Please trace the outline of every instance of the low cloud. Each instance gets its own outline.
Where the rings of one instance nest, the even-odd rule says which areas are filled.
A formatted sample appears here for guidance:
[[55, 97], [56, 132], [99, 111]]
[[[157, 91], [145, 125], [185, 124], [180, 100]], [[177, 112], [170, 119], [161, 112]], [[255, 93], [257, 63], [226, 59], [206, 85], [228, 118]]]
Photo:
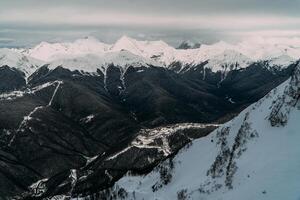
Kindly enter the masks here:
[[18, 9], [6, 11], [0, 13], [0, 23], [24, 23], [48, 25], [62, 25], [85, 26], [105, 26], [109, 25], [126, 26], [137, 26], [160, 27], [168, 27], [170, 28], [175, 27], [189, 29], [244, 29], [277, 28], [282, 29], [300, 27], [300, 17], [281, 16], [271, 15], [208, 15], [188, 15], [190, 14], [176, 16], [170, 15], [155, 15], [153, 16], [145, 14], [131, 13], [123, 13], [112, 11], [101, 11], [94, 9], [85, 10], [87, 9], [63, 8], [48, 9], [40, 13], [36, 9], [18, 10]]
[[75, 38], [91, 35], [95, 36], [106, 42], [112, 42], [123, 34], [142, 39], [162, 39], [175, 46], [183, 40], [190, 39], [201, 42], [208, 43], [220, 40], [229, 40], [250, 37], [254, 35], [292, 37], [300, 36], [300, 14], [298, 10], [300, 6], [300, 0], [263, 0], [212, 0], [208, 1], [190, 0], [183, 1], [179, 0], [116, 0], [112, 1], [102, 0], [66, 0], [62, 1], [56, 0], [47, 1], [35, 0], [24, 0], [20, 1], [0, 0], [0, 39], [0, 46], [8, 46], [3, 43], [19, 46], [33, 45], [41, 41], [73, 40]]

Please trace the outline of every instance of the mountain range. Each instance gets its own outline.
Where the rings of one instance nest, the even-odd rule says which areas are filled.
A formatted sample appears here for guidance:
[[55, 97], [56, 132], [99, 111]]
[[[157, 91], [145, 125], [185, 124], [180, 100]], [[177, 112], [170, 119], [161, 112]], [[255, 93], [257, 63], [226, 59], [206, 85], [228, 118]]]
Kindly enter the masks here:
[[[226, 66], [238, 69], [248, 67], [252, 62], [268, 61], [271, 66], [286, 66], [297, 60], [300, 54], [300, 42], [296, 39], [272, 39], [256, 38], [247, 40], [234, 44], [227, 43], [223, 41], [214, 44], [208, 45], [203, 44], [197, 48], [177, 49], [162, 41], [138, 41], [127, 36], [123, 36], [113, 44], [105, 44], [92, 37], [88, 37], [67, 43], [52, 43], [42, 42], [33, 48], [25, 49], [1, 49], [1, 65], [8, 65], [12, 67], [18, 67], [22, 65], [30, 65], [34, 66], [44, 64], [52, 64], [53, 67], [70, 64], [74, 68], [88, 72], [95, 72], [98, 67], [113, 63], [117, 65], [133, 64], [137, 61], [143, 61], [148, 64], [169, 68], [171, 64], [179, 62], [182, 65], [179, 71], [184, 69], [185, 65], [196, 66], [207, 61], [205, 68], [209, 68], [213, 71], [226, 71]], [[98, 64], [92, 68], [83, 67], [84, 61], [89, 62], [85, 64]], [[24, 71], [27, 75], [31, 74], [28, 69]]]
[[59, 195], [75, 197], [96, 194], [111, 187], [128, 172], [143, 174], [157, 168], [162, 161], [173, 156], [183, 147], [198, 138], [206, 140], [217, 133], [208, 134], [223, 123], [231, 119], [248, 106], [262, 98], [272, 90], [282, 84], [288, 85], [291, 76], [295, 77], [299, 65], [300, 49], [300, 40], [289, 40], [255, 39], [233, 44], [222, 42], [210, 45], [203, 44], [198, 48], [175, 49], [162, 41], [140, 41], [124, 36], [113, 44], [105, 44], [90, 37], [67, 43], [51, 43], [43, 42], [33, 48], [23, 49], [0, 49], [0, 193], [3, 198], [13, 197], [21, 199], [40, 199]]

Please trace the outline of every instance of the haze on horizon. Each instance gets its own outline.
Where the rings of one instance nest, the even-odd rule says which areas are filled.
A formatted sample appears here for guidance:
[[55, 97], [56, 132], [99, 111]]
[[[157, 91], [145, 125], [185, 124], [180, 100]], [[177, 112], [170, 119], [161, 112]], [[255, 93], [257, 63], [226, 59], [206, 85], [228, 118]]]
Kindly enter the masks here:
[[1, 0], [0, 5], [0, 47], [14, 47], [31, 46], [43, 41], [55, 42], [72, 40], [90, 35], [98, 38], [104, 42], [111, 43], [123, 35], [127, 35], [138, 39], [157, 40], [161, 39], [175, 46], [184, 40], [189, 40], [206, 43], [224, 40], [234, 41], [245, 37], [252, 36], [300, 37], [300, 0], [228, 0], [138, 0], [63, 0], [42, 1], [38, 0]]

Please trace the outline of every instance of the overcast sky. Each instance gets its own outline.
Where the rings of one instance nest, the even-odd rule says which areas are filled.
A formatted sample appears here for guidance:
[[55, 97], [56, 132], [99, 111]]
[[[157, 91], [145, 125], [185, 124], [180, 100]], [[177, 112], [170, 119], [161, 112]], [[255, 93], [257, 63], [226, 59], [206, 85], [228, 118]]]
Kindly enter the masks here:
[[0, 46], [31, 46], [41, 41], [67, 41], [86, 36], [92, 35], [105, 42], [113, 42], [122, 35], [127, 35], [139, 39], [161, 39], [173, 45], [177, 45], [182, 40], [189, 40], [209, 43], [221, 40], [235, 40], [253, 35], [295, 37], [300, 35], [300, 0], [0, 0]]

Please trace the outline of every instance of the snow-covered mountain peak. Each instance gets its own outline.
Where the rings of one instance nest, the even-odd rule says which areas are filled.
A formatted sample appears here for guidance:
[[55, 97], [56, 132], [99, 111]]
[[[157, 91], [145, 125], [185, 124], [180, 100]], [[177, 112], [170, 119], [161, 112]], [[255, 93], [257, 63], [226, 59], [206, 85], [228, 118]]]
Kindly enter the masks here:
[[97, 38], [90, 36], [89, 36], [82, 39], [75, 40], [74, 45], [74, 47], [78, 48], [82, 51], [88, 53], [107, 51], [110, 47], [110, 45], [99, 41]]
[[244, 68], [250, 65], [251, 62], [253, 62], [251, 59], [241, 53], [234, 50], [226, 49], [221, 53], [217, 55], [212, 56], [208, 61], [208, 64], [205, 66], [208, 67], [214, 71], [222, 71], [226, 72], [231, 70], [236, 69]]
[[288, 66], [296, 61], [296, 59], [286, 54], [282, 54], [282, 55], [275, 56], [268, 58], [268, 57], [264, 60], [268, 61], [270, 67], [268, 68], [277, 68], [282, 69], [288, 67]]
[[60, 66], [67, 68], [71, 70], [77, 70], [91, 73], [96, 72], [98, 68], [106, 75], [106, 68], [112, 65], [119, 67], [124, 73], [129, 66], [136, 67], [147, 67], [150, 65], [156, 66], [160, 66], [160, 64], [154, 61], [137, 55], [125, 50], [121, 51], [113, 52], [109, 52], [102, 54], [97, 55], [95, 54], [89, 54], [80, 56], [61, 58], [63, 59], [58, 59], [50, 63], [49, 68], [53, 69]]
[[28, 50], [27, 54], [32, 57], [38, 59], [42, 60], [46, 62], [50, 62], [59, 59], [63, 58], [67, 56], [77, 56], [87, 54], [98, 54], [108, 50], [109, 46], [109, 45], [100, 42], [96, 38], [90, 37], [88, 37], [83, 39], [79, 39], [73, 42], [65, 43], [53, 43], [43, 42], [33, 48]]
[[126, 50], [137, 55], [143, 56], [149, 58], [156, 55], [160, 54], [164, 54], [169, 49], [175, 49], [166, 43], [160, 40], [158, 41], [139, 41], [134, 39], [127, 36], [122, 36], [116, 43], [112, 45], [111, 50], [114, 51]]
[[182, 42], [177, 48], [178, 49], [195, 49], [200, 48], [201, 44], [200, 43], [196, 43], [189, 40], [186, 40]]
[[17, 69], [25, 73], [25, 76], [28, 76], [34, 72], [42, 63], [42, 61], [29, 57], [23, 54], [18, 50], [3, 48], [1, 49], [0, 47], [0, 67], [5, 65], [16, 68]]
[[28, 50], [27, 52], [28, 56], [45, 61], [47, 61], [51, 60], [51, 57], [56, 54], [62, 54], [67, 51], [67, 48], [63, 46], [65, 45], [59, 43], [55, 43], [51, 44], [47, 42], [42, 42], [33, 48]]
[[116, 43], [112, 45], [111, 50], [114, 51], [119, 51], [126, 50], [131, 52], [137, 55], [141, 55], [141, 51], [137, 45], [137, 41], [127, 36], [122, 36]]

